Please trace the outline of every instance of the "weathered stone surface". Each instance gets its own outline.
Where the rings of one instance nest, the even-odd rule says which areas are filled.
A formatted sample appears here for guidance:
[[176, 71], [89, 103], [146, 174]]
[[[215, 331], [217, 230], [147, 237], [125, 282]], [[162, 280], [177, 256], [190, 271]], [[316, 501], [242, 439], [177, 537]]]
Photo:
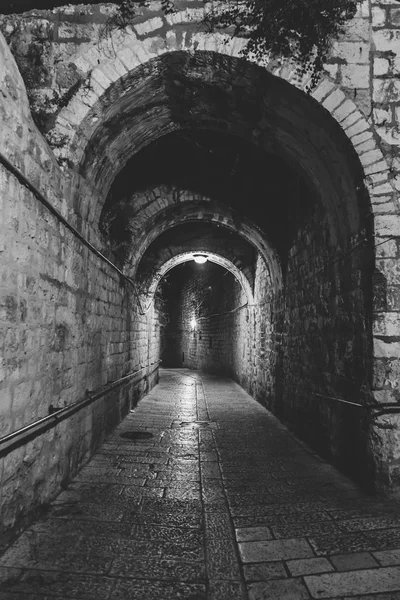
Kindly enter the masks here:
[[353, 553], [355, 554], [340, 555], [336, 555], [329, 558], [337, 571], [355, 571], [353, 570], [372, 568], [378, 566], [378, 564], [371, 554], [367, 553]]
[[249, 585], [249, 600], [266, 600], [270, 598], [282, 599], [287, 598], [295, 600], [309, 600], [310, 597], [304, 583], [299, 579], [275, 580], [265, 582], [253, 583]]
[[238, 542], [252, 541], [267, 540], [272, 539], [271, 530], [267, 527], [251, 527], [247, 528], [240, 528], [236, 529], [236, 538]]
[[[108, 439], [102, 448], [40, 519], [17, 538], [0, 556], [1, 600], [33, 600], [41, 596], [63, 599], [67, 597], [87, 600], [134, 597], [191, 598], [209, 600], [282, 599], [339, 598], [361, 597], [365, 600], [394, 600], [398, 594], [397, 586], [399, 555], [398, 549], [362, 553], [355, 551], [345, 555], [337, 553], [327, 557], [277, 558], [304, 551], [304, 541], [312, 536], [314, 524], [333, 521], [346, 527], [365, 527], [368, 535], [377, 533], [369, 527], [387, 524], [379, 533], [389, 540], [397, 535], [398, 503], [394, 501], [365, 495], [332, 467], [313, 454], [268, 412], [231, 381], [190, 371], [164, 370], [160, 386], [151, 391]], [[125, 486], [116, 482], [102, 483], [103, 474], [120, 469], [119, 465], [152, 455], [154, 460], [168, 454], [169, 444], [178, 445], [178, 439], [192, 453], [217, 451], [222, 471], [248, 472], [245, 483], [239, 479], [233, 487], [230, 479], [220, 481], [228, 496], [236, 490], [241, 496], [250, 485], [255, 499], [274, 481], [279, 481], [279, 488], [290, 496], [294, 486], [299, 490], [304, 484], [309, 492], [309, 502], [266, 504], [270, 526], [258, 527], [256, 518], [242, 531], [243, 535], [265, 534], [283, 524], [301, 523], [309, 529], [302, 540], [271, 540], [236, 543], [228, 504], [222, 513], [209, 513], [206, 504], [191, 500], [151, 499], [143, 497], [137, 502], [124, 496]], [[208, 416], [220, 425], [211, 437], [191, 429], [177, 430], [170, 426], [177, 415], [202, 410], [206, 400]], [[262, 543], [274, 544], [272, 561], [248, 563], [240, 560], [239, 547]], [[134, 430], [144, 432], [151, 430], [154, 435], [138, 445], [122, 441], [121, 434]], [[319, 499], [312, 502], [312, 491], [319, 489]], [[187, 386], [189, 372], [197, 384]], [[261, 438], [253, 434], [261, 430], [268, 434]], [[201, 478], [201, 484], [207, 486], [210, 480]], [[164, 486], [175, 485], [172, 477]], [[276, 479], [279, 470], [285, 476]], [[381, 592], [373, 592], [380, 584]]]
[[[158, 2], [144, 8], [131, 28], [99, 40], [113, 8], [103, 5], [81, 8], [70, 6], [33, 15], [1, 17], [1, 26], [25, 79], [25, 84], [3, 37], [0, 41], [0, 99], [1, 151], [78, 230], [109, 256], [114, 255], [106, 229], [112, 221], [103, 216], [104, 231], [99, 231], [101, 207], [112, 181], [134, 154], [159, 140], [173, 128], [224, 131], [227, 135], [263, 145], [262, 177], [270, 186], [251, 187], [251, 181], [232, 179], [231, 173], [244, 168], [249, 145], [236, 156], [226, 156], [228, 187], [222, 178], [214, 195], [186, 190], [182, 196], [158, 194], [154, 186], [115, 203], [120, 221], [126, 217], [118, 202], [127, 203], [132, 239], [119, 256], [129, 257], [125, 267], [134, 273], [147, 248], [164, 230], [191, 221], [213, 222], [219, 233], [212, 246], [231, 262], [255, 294], [252, 301], [229, 275], [219, 280], [226, 294], [217, 309], [229, 313], [204, 320], [200, 331], [184, 333], [175, 348], [179, 364], [214, 369], [235, 377], [252, 394], [298, 428], [298, 433], [317, 450], [365, 482], [394, 487], [398, 484], [398, 434], [386, 420], [385, 429], [371, 426], [335, 400], [388, 402], [398, 400], [398, 254], [391, 238], [398, 236], [397, 194], [399, 187], [399, 106], [398, 8], [389, 2], [362, 7], [329, 56], [330, 73], [309, 98], [297, 92], [289, 68], [269, 69], [290, 81], [288, 85], [247, 63], [244, 76], [238, 72], [240, 40], [224, 42], [224, 35], [208, 36], [196, 30], [202, 12], [196, 5], [165, 17]], [[0, 238], [0, 426], [1, 436], [85, 397], [86, 390], [93, 391], [158, 359], [161, 338], [157, 311], [139, 312], [134, 291], [77, 240], [2, 166], [0, 178], [1, 233]], [[1, 500], [5, 526], [10, 528], [28, 510], [46, 501], [87, 461], [94, 449], [156, 380], [141, 373], [139, 379], [112, 392], [96, 404], [2, 461], [3, 493]], [[134, 458], [137, 464], [152, 464], [160, 477], [147, 477], [149, 467], [127, 473], [104, 471], [102, 479], [130, 485], [123, 498], [163, 497], [163, 460]], [[168, 487], [167, 497], [199, 500], [199, 469], [170, 462], [177, 485]], [[284, 500], [285, 492], [271, 485], [255, 508], [246, 505], [250, 497], [230, 498], [234, 515], [266, 517], [264, 503]], [[217, 513], [226, 509], [219, 486], [204, 488], [203, 500]], [[213, 447], [200, 453], [201, 473], [218, 480]], [[207, 279], [187, 280], [184, 322], [192, 309], [187, 302]], [[388, 243], [377, 247], [380, 283], [372, 290], [373, 246], [386, 238]], [[156, 271], [173, 249], [170, 243], [154, 252], [152, 268]], [[244, 216], [250, 206], [270, 210], [266, 223], [254, 212], [251, 228]], [[274, 177], [273, 155], [291, 157], [282, 174]], [[291, 196], [283, 185], [301, 171]], [[220, 207], [238, 191], [242, 203]], [[53, 151], [32, 122], [30, 106]], [[381, 361], [371, 390], [373, 357]], [[198, 179], [188, 177], [185, 186], [197, 190]], [[304, 488], [286, 494], [286, 498], [308, 494]], [[276, 536], [290, 534], [279, 523], [275, 529]], [[380, 311], [374, 323], [374, 343], [371, 328], [373, 309]], [[173, 449], [171, 456], [186, 455], [186, 449]], [[232, 231], [247, 244], [232, 243]], [[364, 188], [365, 174], [372, 202]], [[179, 239], [172, 253], [182, 251]], [[215, 158], [219, 149], [206, 149]]]
[[400, 565], [400, 550], [382, 550], [384, 551], [372, 552], [373, 556], [377, 559], [382, 566], [387, 566]]
[[243, 562], [248, 563], [262, 562], [278, 560], [287, 560], [297, 558], [304, 558], [314, 556], [314, 554], [306, 539], [297, 538], [291, 539], [266, 541], [244, 542], [239, 544], [239, 548]]
[[400, 569], [397, 567], [388, 567], [380, 569], [372, 569], [364, 571], [353, 571], [350, 573], [335, 573], [304, 577], [305, 583], [311, 594], [312, 598], [330, 598], [333, 594], [336, 596], [345, 594], [352, 596], [369, 593], [388, 592], [400, 590]]
[[334, 569], [332, 565], [327, 559], [323, 558], [308, 558], [304, 559], [300, 559], [287, 561], [287, 566], [291, 575], [295, 577], [300, 576], [312, 574], [323, 573], [333, 571]]

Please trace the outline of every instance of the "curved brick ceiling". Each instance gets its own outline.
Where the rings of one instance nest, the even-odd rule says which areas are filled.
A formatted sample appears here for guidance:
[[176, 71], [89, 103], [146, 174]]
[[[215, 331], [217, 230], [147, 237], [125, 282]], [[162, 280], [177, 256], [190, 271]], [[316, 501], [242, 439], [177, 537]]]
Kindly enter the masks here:
[[265, 238], [265, 233], [251, 221], [242, 216], [228, 205], [201, 194], [173, 186], [156, 186], [125, 197], [113, 202], [111, 197], [104, 209], [100, 223], [100, 229], [121, 266], [127, 270], [132, 277], [137, 276], [142, 279], [143, 273], [156, 271], [163, 259], [168, 260], [174, 252], [187, 251], [213, 251], [226, 257], [242, 271], [252, 285], [253, 275], [251, 271], [256, 253], [260, 254], [268, 266], [272, 278], [279, 286], [280, 276], [279, 261], [274, 250]]
[[192, 221], [169, 228], [152, 242], [146, 250], [139, 264], [136, 274], [138, 280], [148, 287], [157, 273], [162, 272], [163, 265], [170, 263], [170, 269], [176, 264], [171, 260], [175, 257], [185, 255], [181, 262], [192, 259], [189, 255], [195, 252], [211, 254], [215, 257], [220, 257], [221, 261], [213, 257], [213, 261], [226, 267], [228, 263], [237, 271], [241, 272], [248, 282], [248, 288], [254, 287], [254, 268], [256, 257], [256, 249], [237, 233], [223, 226], [213, 223]]
[[[191, 202], [199, 202], [199, 213], [215, 211], [215, 207], [203, 207], [205, 198], [212, 203], [222, 203], [239, 230], [243, 221], [248, 220], [258, 225], [278, 252], [287, 248], [298, 226], [298, 218], [305, 215], [311, 204], [311, 193], [299, 174], [289, 168], [282, 159], [226, 133], [199, 130], [173, 132], [150, 144], [132, 158], [117, 176], [102, 211], [114, 213], [114, 224], [119, 224], [115, 208], [120, 204], [120, 229], [125, 229], [127, 218], [135, 216], [136, 228], [145, 226], [137, 211], [141, 203], [140, 197], [146, 196], [145, 190], [154, 189], [154, 185], [160, 184], [192, 192], [196, 195]], [[178, 204], [177, 200], [170, 199], [173, 203]]]
[[[180, 253], [175, 255], [161, 264], [157, 271], [153, 272], [153, 276], [146, 281], [147, 285], [145, 291], [150, 301], [153, 299], [158, 286], [165, 276], [174, 268], [185, 263], [193, 261], [193, 252]], [[206, 252], [207, 261], [220, 266], [224, 269], [232, 274], [241, 286], [246, 296], [248, 305], [254, 304], [254, 298], [253, 291], [246, 276], [227, 258], [219, 254], [215, 254], [211, 252]], [[201, 265], [202, 270], [205, 265]]]
[[[80, 172], [107, 194], [116, 176], [136, 153], [170, 133], [180, 131], [192, 136], [194, 131], [218, 133], [252, 145], [256, 149], [278, 157], [287, 168], [282, 181], [299, 177], [306, 181], [312, 194], [318, 196], [325, 208], [334, 239], [347, 239], [350, 232], [358, 230], [360, 217], [358, 190], [362, 190], [362, 171], [358, 158], [346, 136], [329, 114], [315, 101], [286, 82], [245, 61], [208, 52], [173, 52], [153, 60], [136, 69], [108, 90], [83, 122], [80, 135], [76, 136], [75, 155], [84, 152], [80, 167]], [[247, 195], [242, 200], [245, 214], [251, 204], [260, 200]], [[284, 232], [284, 224], [277, 220], [271, 228]], [[135, 188], [135, 171], [131, 164], [132, 192]], [[153, 163], [148, 163], [147, 170], [154, 171], [158, 167]], [[367, 213], [369, 208], [366, 202], [361, 211]], [[276, 202], [275, 196], [266, 202]], [[292, 202], [288, 210], [296, 209]], [[169, 152], [175, 152], [172, 144]]]

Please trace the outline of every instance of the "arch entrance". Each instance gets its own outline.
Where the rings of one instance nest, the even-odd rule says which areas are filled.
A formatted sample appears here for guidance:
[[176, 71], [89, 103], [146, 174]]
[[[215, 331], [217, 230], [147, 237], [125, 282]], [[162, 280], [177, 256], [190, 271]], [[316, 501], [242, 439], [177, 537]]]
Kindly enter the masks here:
[[[111, 103], [105, 91], [103, 117], [97, 123], [89, 142], [77, 136], [80, 173], [101, 188], [96, 212], [102, 224], [109, 220], [119, 223], [113, 235], [122, 236], [128, 249], [120, 259], [127, 273], [135, 274], [139, 282], [147, 280], [147, 290], [177, 257], [198, 248], [212, 256], [217, 237], [205, 229], [211, 224], [228, 229], [239, 239], [246, 239], [254, 251], [246, 267], [254, 301], [243, 319], [236, 314], [234, 361], [238, 369], [231, 374], [253, 395], [295, 428], [296, 432], [321, 453], [364, 482], [372, 479], [375, 466], [371, 458], [370, 427], [365, 411], [354, 412], [347, 403], [365, 405], [372, 401], [372, 277], [374, 265], [371, 207], [361, 163], [347, 136], [324, 108], [296, 88], [253, 65], [208, 51], [192, 53], [178, 52], [163, 55], [132, 71], [126, 81], [126, 92]], [[239, 245], [221, 234], [231, 261], [241, 269]]]
[[[399, 332], [398, 249], [399, 215], [395, 192], [396, 161], [389, 168], [385, 159], [396, 146], [395, 124], [374, 127], [364, 104], [386, 102], [393, 115], [391, 62], [379, 57], [379, 70], [386, 64], [389, 73], [375, 76], [355, 102], [327, 75], [309, 97], [291, 79], [290, 61], [273, 61], [262, 67], [239, 58], [243, 41], [222, 33], [212, 36], [196, 29], [202, 15], [198, 9], [178, 11], [176, 17], [161, 15], [158, 4], [152, 2], [132, 27], [112, 34], [112, 53], [102, 50], [91, 8], [83, 16], [71, 8], [42, 15], [54, 32], [46, 59], [51, 81], [79, 82], [50, 116], [45, 141], [31, 119], [23, 82], [4, 38], [0, 36], [0, 53], [5, 56], [0, 116], [5, 134], [0, 150], [61, 213], [76, 231], [37, 210], [34, 189], [11, 169], [0, 182], [6, 219], [0, 222], [5, 241], [3, 253], [14, 264], [14, 249], [18, 256], [19, 277], [13, 272], [0, 293], [6, 298], [6, 318], [17, 319], [22, 339], [44, 339], [44, 345], [21, 351], [13, 343], [7, 351], [10, 365], [17, 365], [21, 381], [12, 372], [0, 385], [12, 402], [12, 426], [46, 415], [49, 405], [70, 406], [88, 390], [105, 400], [87, 408], [84, 431], [64, 423], [67, 434], [49, 439], [49, 455], [54, 456], [57, 473], [42, 493], [37, 474], [29, 472], [14, 492], [9, 484], [21, 461], [17, 454], [2, 469], [12, 516], [51, 496], [62, 478], [74, 473], [100, 442], [107, 429], [156, 381], [159, 344], [177, 306], [196, 312], [198, 326], [182, 334], [193, 367], [224, 370], [289, 425], [316, 450], [363, 483], [394, 490], [399, 482], [398, 416], [386, 413], [371, 421], [371, 405], [396, 410]], [[361, 52], [372, 78], [374, 48], [366, 41]], [[341, 72], [349, 82], [358, 64], [358, 43], [352, 42], [357, 54]], [[184, 259], [195, 252], [217, 258], [201, 266]], [[368, 16], [361, 14], [352, 35], [370, 28]], [[85, 33], [66, 42], [58, 33], [75, 28]], [[30, 97], [47, 98], [52, 89], [29, 89]], [[17, 205], [21, 212], [19, 229], [9, 219]], [[392, 146], [381, 153], [380, 138]], [[118, 404], [109, 400], [118, 385]], [[105, 20], [104, 5], [94, 10]], [[26, 234], [26, 222], [38, 238]], [[38, 313], [46, 315], [46, 321], [38, 325]], [[381, 108], [376, 118], [387, 119]], [[15, 403], [17, 385], [21, 406]]]

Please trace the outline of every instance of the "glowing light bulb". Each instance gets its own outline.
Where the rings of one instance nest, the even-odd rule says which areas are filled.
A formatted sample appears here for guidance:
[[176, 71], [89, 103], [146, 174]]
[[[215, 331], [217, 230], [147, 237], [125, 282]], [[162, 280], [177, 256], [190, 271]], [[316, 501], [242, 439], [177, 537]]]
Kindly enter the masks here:
[[193, 318], [190, 322], [191, 330], [195, 330], [197, 325], [197, 323], [196, 319]]
[[194, 254], [193, 257], [194, 261], [199, 264], [204, 264], [206, 261], [207, 263], [207, 256], [200, 254]]

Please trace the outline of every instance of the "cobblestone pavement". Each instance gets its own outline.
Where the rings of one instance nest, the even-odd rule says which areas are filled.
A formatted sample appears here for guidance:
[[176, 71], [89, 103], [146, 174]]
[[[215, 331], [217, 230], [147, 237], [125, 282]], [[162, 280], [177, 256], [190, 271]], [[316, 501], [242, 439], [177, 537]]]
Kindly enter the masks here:
[[335, 599], [389, 600], [400, 599], [400, 509], [397, 503], [365, 496], [337, 471], [314, 455], [234, 382], [185, 370], [163, 370], [160, 384], [142, 400], [66, 490], [60, 494], [45, 517], [28, 528], [0, 558], [0, 600], [154, 600], [278, 600]]

